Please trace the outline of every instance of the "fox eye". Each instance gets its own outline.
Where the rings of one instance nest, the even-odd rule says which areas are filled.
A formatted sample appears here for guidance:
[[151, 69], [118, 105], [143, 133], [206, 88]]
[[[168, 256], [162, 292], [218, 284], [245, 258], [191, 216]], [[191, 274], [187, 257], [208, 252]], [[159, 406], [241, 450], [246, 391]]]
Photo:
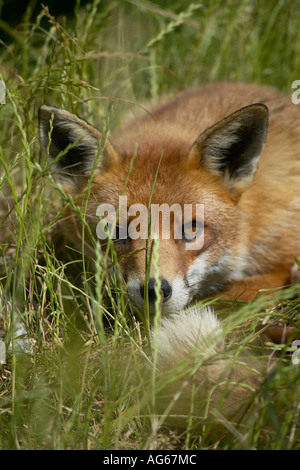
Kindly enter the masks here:
[[183, 240], [188, 242], [193, 240], [202, 233], [203, 229], [203, 224], [197, 220], [193, 220], [193, 221], [186, 224], [182, 226], [182, 238]]
[[116, 236], [113, 240], [114, 244], [116, 244], [120, 246], [124, 246], [128, 241], [128, 234], [127, 227], [116, 225]]
[[123, 226], [116, 225], [115, 228], [113, 224], [107, 223], [107, 232], [112, 240], [114, 244], [121, 246], [125, 245], [128, 241], [128, 232], [127, 227]]

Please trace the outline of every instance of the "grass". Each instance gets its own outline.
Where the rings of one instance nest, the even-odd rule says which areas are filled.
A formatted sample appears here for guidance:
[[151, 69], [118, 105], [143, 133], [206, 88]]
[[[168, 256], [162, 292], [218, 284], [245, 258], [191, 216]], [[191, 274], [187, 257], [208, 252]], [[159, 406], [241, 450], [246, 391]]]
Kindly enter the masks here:
[[[300, 58], [299, 4], [296, 0], [267, 2], [247, 0], [212, 1], [202, 2], [127, 0], [94, 1], [81, 6], [77, 0], [68, 17], [56, 16], [46, 7], [32, 9], [35, 2], [31, 2], [19, 26], [15, 29], [1, 19], [0, 26], [6, 33], [7, 41], [1, 44], [0, 78], [6, 83], [6, 104], [1, 104], [0, 151], [0, 287], [3, 330], [8, 351], [6, 364], [0, 366], [0, 449], [227, 449], [231, 448], [300, 449], [300, 394], [299, 390], [300, 368], [294, 365], [284, 350], [279, 352], [278, 363], [272, 373], [265, 372], [265, 380], [252, 399], [252, 410], [246, 423], [240, 429], [233, 423], [222, 421], [223, 435], [216, 437], [205, 419], [197, 435], [189, 425], [183, 433], [157, 426], [159, 420], [152, 409], [160, 384], [153, 373], [153, 360], [150, 349], [148, 325], [128, 302], [112, 252], [115, 274], [108, 275], [107, 260], [94, 239], [95, 261], [91, 267], [84, 256], [65, 248], [57, 225], [72, 202], [51, 177], [51, 164], [41, 156], [37, 128], [37, 109], [43, 103], [59, 106], [79, 114], [106, 132], [120, 123], [125, 112], [139, 110], [145, 100], [153, 100], [164, 94], [203, 82], [225, 79], [240, 79], [274, 86], [287, 93], [291, 93], [291, 83], [298, 78]], [[289, 320], [299, 326], [300, 304], [292, 287], [270, 299], [259, 299], [248, 305], [242, 304], [237, 316], [230, 301], [224, 327], [233, 347], [257, 349], [253, 342], [258, 323]], [[25, 326], [29, 336], [28, 352], [22, 352], [14, 330], [19, 318]]]

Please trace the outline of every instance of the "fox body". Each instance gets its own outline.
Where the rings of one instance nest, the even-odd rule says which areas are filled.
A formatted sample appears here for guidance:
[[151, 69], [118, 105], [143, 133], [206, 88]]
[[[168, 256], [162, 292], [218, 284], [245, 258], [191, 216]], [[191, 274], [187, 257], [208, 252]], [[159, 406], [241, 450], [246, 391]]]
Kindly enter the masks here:
[[[196, 299], [219, 293], [231, 298], [250, 299], [261, 289], [281, 286], [289, 282], [289, 274], [295, 258], [300, 252], [300, 139], [299, 135], [300, 117], [299, 110], [288, 97], [279, 94], [272, 89], [241, 83], [218, 83], [191, 89], [163, 102], [141, 117], [135, 119], [107, 139], [95, 168], [87, 213], [87, 221], [95, 232], [97, 222], [96, 213], [98, 205], [108, 203], [117, 208], [120, 194], [126, 195], [128, 207], [137, 204], [165, 204], [194, 205], [198, 203], [204, 206], [204, 243], [200, 250], [186, 250], [185, 227], [182, 227], [183, 239], [175, 239], [172, 231], [169, 239], [161, 239], [159, 246], [159, 270], [164, 298], [162, 313], [176, 313]], [[100, 132], [76, 116], [53, 107], [42, 106], [40, 110], [41, 141], [45, 150], [48, 144], [49, 123], [52, 113], [54, 117], [49, 156], [55, 157], [71, 143], [72, 148], [56, 165], [58, 178], [75, 199], [83, 190], [94, 166], [99, 143], [103, 138]], [[120, 265], [132, 300], [142, 309], [144, 305], [145, 263], [145, 240], [127, 238], [115, 242], [115, 250], [122, 259]], [[66, 224], [65, 231], [75, 243], [80, 239], [81, 229], [74, 218]], [[154, 297], [153, 269], [148, 286], [150, 304]], [[189, 223], [195, 225], [194, 212]], [[172, 230], [177, 222], [171, 218]], [[133, 154], [135, 159], [129, 172]], [[80, 196], [76, 203], [83, 203]]]
[[[97, 221], [97, 207], [101, 204], [108, 204], [117, 210], [120, 195], [126, 195], [128, 208], [136, 204], [179, 205], [204, 205], [204, 219], [198, 222], [194, 208], [188, 221], [178, 222], [175, 216], [170, 217], [170, 237], [163, 237], [162, 228], [159, 232], [158, 265], [163, 299], [162, 314], [166, 314], [159, 337], [157, 366], [159, 371], [167, 371], [190, 352], [197, 350], [203, 355], [217, 351], [222, 347], [219, 338], [220, 326], [212, 310], [183, 310], [195, 300], [212, 295], [222, 295], [228, 298], [251, 299], [259, 290], [282, 286], [289, 282], [294, 260], [300, 252], [300, 113], [289, 97], [283, 96], [272, 89], [243, 83], [218, 83], [197, 87], [163, 101], [142, 116], [134, 119], [107, 138], [87, 122], [68, 112], [54, 107], [42, 106], [39, 113], [41, 142], [45, 153], [49, 150], [50, 157], [55, 158], [55, 173], [65, 190], [71, 194], [76, 204], [81, 207], [85, 187], [90, 184], [86, 221], [96, 233]], [[126, 236], [114, 242], [121, 269], [128, 286], [128, 293], [137, 306], [143, 309], [146, 291], [152, 311], [155, 298], [154, 270], [151, 266], [148, 285], [145, 281], [145, 247], [153, 240]], [[226, 416], [236, 411], [236, 404], [240, 404], [259, 383], [259, 376], [253, 366], [253, 359], [248, 359], [234, 368], [232, 378], [237, 386], [224, 403], [223, 411]], [[229, 360], [213, 363], [205, 373], [201, 367], [196, 371], [196, 380], [201, 386], [194, 396], [200, 402], [208, 389], [227, 375]], [[82, 249], [80, 221], [75, 216], [66, 218], [64, 230], [69, 239]], [[176, 402], [179, 415], [188, 413], [192, 392], [188, 385], [182, 393], [183, 399]], [[204, 233], [204, 240], [199, 249], [187, 250], [188, 243]], [[212, 400], [215, 404], [222, 396], [221, 389], [215, 386]], [[174, 236], [176, 230], [182, 233], [181, 239]], [[128, 214], [128, 223], [134, 219], [134, 214]], [[205, 377], [208, 388], [203, 387]], [[242, 380], [246, 387], [239, 385]]]

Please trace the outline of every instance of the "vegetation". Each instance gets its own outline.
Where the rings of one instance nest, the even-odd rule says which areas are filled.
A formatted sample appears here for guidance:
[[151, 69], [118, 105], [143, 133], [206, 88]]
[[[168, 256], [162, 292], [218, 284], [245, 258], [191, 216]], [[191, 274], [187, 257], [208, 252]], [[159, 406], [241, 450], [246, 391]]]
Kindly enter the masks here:
[[[238, 311], [230, 301], [223, 310], [230, 346], [240, 353], [247, 347], [265, 357], [267, 364], [262, 387], [253, 394], [251, 412], [242, 426], [223, 420], [215, 413], [213, 419], [222, 423], [223, 435], [216, 437], [206, 419], [202, 419], [201, 433], [195, 433], [190, 418], [184, 433], [164, 428], [162, 419], [155, 414], [156, 391], [161, 387], [152, 371], [153, 359], [149, 343], [149, 324], [129, 303], [117, 270], [115, 276], [108, 275], [108, 261], [95, 241], [95, 258], [88, 263], [84, 255], [64, 246], [57, 222], [66, 215], [66, 207], [73, 203], [51, 176], [51, 163], [40, 154], [37, 124], [37, 110], [42, 103], [59, 106], [78, 114], [106, 132], [120, 123], [125, 113], [139, 111], [147, 100], [154, 100], [165, 94], [203, 82], [227, 79], [248, 81], [271, 85], [291, 94], [291, 83], [299, 78], [300, 56], [299, 2], [295, 0], [237, 0], [199, 1], [97, 0], [82, 3], [76, 0], [67, 15], [54, 15], [51, 9], [31, 0], [17, 28], [2, 19], [0, 25], [5, 34], [5, 42], [1, 42], [0, 78], [6, 85], [6, 103], [0, 105], [1, 120], [0, 133], [0, 320], [7, 351], [5, 364], [0, 365], [0, 449], [227, 449], [231, 448], [300, 449], [300, 367], [292, 363], [287, 346], [266, 352], [254, 343], [258, 326], [278, 322], [299, 325], [300, 302], [295, 295], [295, 286], [247, 305], [241, 304]], [[270, 373], [267, 361], [278, 355], [275, 368]], [[15, 331], [22, 324], [27, 334], [21, 339]]]

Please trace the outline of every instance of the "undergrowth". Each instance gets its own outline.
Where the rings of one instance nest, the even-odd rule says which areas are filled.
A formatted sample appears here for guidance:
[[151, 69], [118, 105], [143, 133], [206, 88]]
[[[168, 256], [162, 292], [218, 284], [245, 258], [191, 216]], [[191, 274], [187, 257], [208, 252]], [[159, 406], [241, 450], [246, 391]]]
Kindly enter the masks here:
[[[0, 149], [0, 281], [2, 338], [7, 346], [6, 363], [0, 366], [0, 449], [227, 449], [232, 448], [299, 449], [300, 367], [292, 363], [288, 347], [266, 352], [256, 345], [257, 328], [273, 322], [289, 322], [298, 327], [300, 306], [294, 287], [239, 307], [229, 302], [224, 311], [225, 327], [230, 347], [249, 348], [266, 359], [265, 377], [261, 387], [252, 397], [250, 416], [240, 429], [215, 412], [213, 419], [221, 423], [224, 433], [215, 438], [210, 421], [204, 419], [200, 434], [188, 425], [184, 433], [164, 427], [164, 420], [155, 414], [156, 389], [160, 387], [152, 373], [153, 359], [149, 341], [149, 324], [128, 301], [114, 255], [110, 253], [115, 268], [114, 275], [109, 274], [107, 257], [94, 238], [94, 257], [88, 263], [84, 254], [77, 252], [59, 231], [59, 220], [67, 216], [66, 209], [72, 202], [53, 179], [51, 163], [41, 155], [37, 127], [37, 110], [42, 103], [58, 106], [78, 114], [105, 132], [118, 126], [126, 112], [140, 113], [148, 102], [168, 93], [204, 82], [220, 80], [242, 80], [270, 85], [289, 93], [300, 67], [299, 2], [282, 0], [267, 2], [242, 0], [196, 2], [132, 0], [92, 1], [83, 5], [77, 0], [68, 16], [54, 16], [47, 6], [33, 7], [36, 2], [30, 2], [24, 17], [16, 29], [1, 19], [0, 25], [7, 37], [1, 44], [0, 78], [6, 86], [6, 104], [1, 104]], [[278, 363], [270, 373], [269, 363], [276, 354]], [[16, 331], [20, 324], [25, 328], [18, 338]]]

